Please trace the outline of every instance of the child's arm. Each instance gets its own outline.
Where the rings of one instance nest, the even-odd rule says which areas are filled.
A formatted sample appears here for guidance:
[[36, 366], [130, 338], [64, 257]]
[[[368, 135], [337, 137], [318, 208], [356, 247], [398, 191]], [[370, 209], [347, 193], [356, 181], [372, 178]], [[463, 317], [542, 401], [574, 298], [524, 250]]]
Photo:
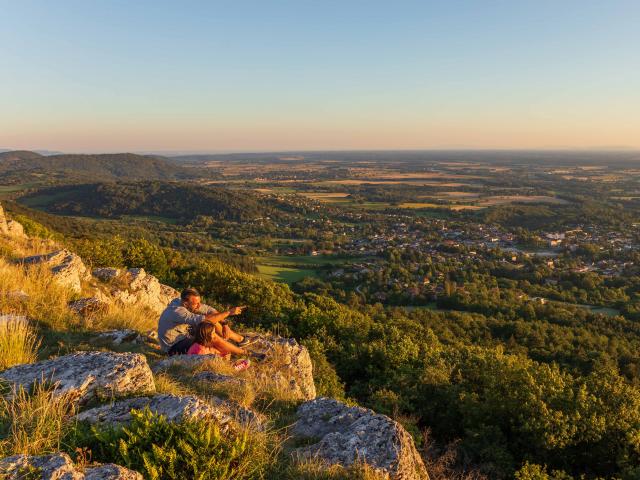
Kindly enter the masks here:
[[227, 353], [231, 353], [237, 355], [245, 355], [246, 351], [243, 349], [238, 347], [216, 335], [212, 343], [213, 347], [219, 350]]

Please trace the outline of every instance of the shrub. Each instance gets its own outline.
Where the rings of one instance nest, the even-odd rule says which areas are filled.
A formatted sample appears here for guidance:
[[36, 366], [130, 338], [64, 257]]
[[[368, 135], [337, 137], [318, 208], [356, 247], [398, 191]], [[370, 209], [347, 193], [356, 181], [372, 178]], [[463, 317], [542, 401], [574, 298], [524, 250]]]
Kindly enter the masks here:
[[142, 411], [132, 411], [132, 421], [128, 426], [118, 428], [110, 427], [102, 429], [96, 427], [78, 428], [66, 448], [90, 448], [93, 460], [101, 462], [113, 462], [141, 472], [145, 477], [153, 480], [170, 479], [218, 480], [258, 478], [271, 464], [272, 455], [262, 434], [252, 432], [229, 430], [223, 433], [215, 420], [190, 420], [180, 423], [168, 422], [164, 416], [155, 414], [146, 409]]
[[36, 360], [40, 341], [35, 331], [26, 318], [13, 315], [4, 315], [0, 317], [0, 371], [18, 364], [31, 363]]

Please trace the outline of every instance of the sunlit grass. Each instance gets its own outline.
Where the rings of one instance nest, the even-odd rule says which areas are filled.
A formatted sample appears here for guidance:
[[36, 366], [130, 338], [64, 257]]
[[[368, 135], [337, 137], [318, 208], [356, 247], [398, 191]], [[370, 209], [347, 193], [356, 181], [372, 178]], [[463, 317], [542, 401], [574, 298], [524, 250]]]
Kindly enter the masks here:
[[37, 358], [37, 352], [40, 344], [40, 340], [34, 329], [25, 317], [21, 317], [13, 315], [4, 315], [0, 317], [0, 371], [15, 365], [35, 362]]

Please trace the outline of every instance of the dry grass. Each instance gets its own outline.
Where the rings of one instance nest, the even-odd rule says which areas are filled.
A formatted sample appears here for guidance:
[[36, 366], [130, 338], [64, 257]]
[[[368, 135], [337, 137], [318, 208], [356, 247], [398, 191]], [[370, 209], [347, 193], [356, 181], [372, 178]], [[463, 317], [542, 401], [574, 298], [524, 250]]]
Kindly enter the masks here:
[[39, 455], [59, 451], [61, 440], [71, 425], [66, 421], [69, 416], [74, 413], [75, 405], [71, 398], [64, 395], [54, 394], [53, 390], [37, 383], [30, 394], [21, 387], [8, 396], [0, 398], [0, 424], [2, 428], [3, 437], [0, 441], [0, 451], [3, 457], [14, 454]]
[[176, 380], [171, 376], [165, 373], [160, 373], [153, 376], [156, 387], [157, 393], [162, 394], [167, 394], [180, 396], [184, 395], [188, 395], [193, 393], [185, 384]]
[[317, 459], [294, 460], [282, 474], [281, 478], [289, 480], [378, 480], [386, 479], [389, 477], [375, 472], [375, 470], [366, 464], [362, 463], [355, 463], [349, 467], [345, 467], [338, 465], [329, 465]]
[[78, 318], [69, 311], [67, 304], [73, 297], [73, 293], [68, 289], [57, 284], [48, 268], [38, 265], [23, 267], [0, 258], [0, 313], [24, 316], [42, 323], [54, 329], [66, 329], [79, 323]]
[[37, 354], [40, 344], [40, 340], [32, 326], [25, 317], [21, 317], [13, 315], [0, 316], [0, 371], [15, 365], [35, 362], [37, 358]]
[[92, 328], [97, 330], [122, 329], [132, 329], [141, 332], [145, 332], [157, 328], [158, 315], [146, 308], [136, 305], [126, 306], [116, 303], [114, 303], [107, 308], [106, 312], [94, 315], [91, 319]]

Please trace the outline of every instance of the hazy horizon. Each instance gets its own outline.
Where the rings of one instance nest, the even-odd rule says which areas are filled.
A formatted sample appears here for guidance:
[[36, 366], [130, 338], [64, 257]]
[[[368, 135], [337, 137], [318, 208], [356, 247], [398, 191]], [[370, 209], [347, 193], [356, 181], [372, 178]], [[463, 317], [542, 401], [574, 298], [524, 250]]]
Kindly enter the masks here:
[[8, 74], [0, 77], [0, 144], [8, 148], [70, 152], [158, 152], [205, 153], [380, 150], [640, 150], [640, 58], [635, 50], [640, 42], [640, 4], [629, 0], [607, 3], [592, 1], [481, 2], [464, 1], [452, 3], [408, 1], [396, 6], [383, 2], [199, 2], [164, 4], [149, 1], [93, 3], [65, 0], [56, 4], [37, 0], [18, 3], [3, 1], [4, 28], [0, 33], [0, 63]]

